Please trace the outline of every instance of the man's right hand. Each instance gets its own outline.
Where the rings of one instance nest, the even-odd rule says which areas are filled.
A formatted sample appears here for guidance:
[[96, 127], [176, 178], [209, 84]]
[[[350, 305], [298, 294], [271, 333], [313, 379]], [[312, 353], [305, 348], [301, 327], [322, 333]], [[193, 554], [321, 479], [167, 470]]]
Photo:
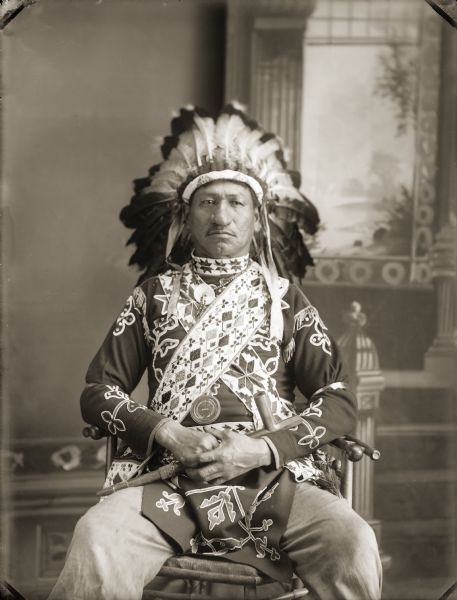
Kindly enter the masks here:
[[199, 457], [201, 453], [217, 448], [219, 443], [216, 437], [210, 433], [185, 427], [175, 421], [170, 420], [158, 429], [155, 437], [156, 441], [162, 446], [171, 452], [179, 462], [189, 467], [195, 467], [200, 464]]

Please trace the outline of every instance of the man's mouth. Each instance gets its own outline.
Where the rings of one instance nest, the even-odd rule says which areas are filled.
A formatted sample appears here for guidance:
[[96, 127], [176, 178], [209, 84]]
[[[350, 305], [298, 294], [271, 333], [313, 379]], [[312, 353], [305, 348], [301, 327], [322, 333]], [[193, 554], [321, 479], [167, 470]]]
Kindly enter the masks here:
[[234, 234], [228, 231], [224, 230], [212, 230], [208, 232], [207, 236], [226, 237], [234, 237]]

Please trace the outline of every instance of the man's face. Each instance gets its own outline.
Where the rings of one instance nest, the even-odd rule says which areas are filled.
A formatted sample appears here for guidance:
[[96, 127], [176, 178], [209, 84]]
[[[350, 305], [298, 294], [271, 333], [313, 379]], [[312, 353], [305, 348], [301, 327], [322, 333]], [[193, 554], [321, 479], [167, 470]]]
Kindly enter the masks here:
[[255, 224], [259, 218], [250, 189], [241, 183], [226, 181], [216, 181], [197, 189], [191, 200], [188, 216], [188, 223], [196, 255], [214, 258], [228, 258], [241, 256], [247, 254], [253, 237]]

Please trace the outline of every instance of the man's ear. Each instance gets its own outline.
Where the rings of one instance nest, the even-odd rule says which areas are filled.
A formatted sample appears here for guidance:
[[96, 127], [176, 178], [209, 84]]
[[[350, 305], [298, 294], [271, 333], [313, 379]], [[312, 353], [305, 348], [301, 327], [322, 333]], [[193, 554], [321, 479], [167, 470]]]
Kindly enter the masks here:
[[260, 213], [259, 208], [256, 207], [254, 213], [254, 229], [257, 233], [260, 229]]
[[183, 222], [186, 223], [187, 223], [189, 217], [190, 211], [190, 205], [188, 204], [183, 204], [182, 212], [183, 218]]

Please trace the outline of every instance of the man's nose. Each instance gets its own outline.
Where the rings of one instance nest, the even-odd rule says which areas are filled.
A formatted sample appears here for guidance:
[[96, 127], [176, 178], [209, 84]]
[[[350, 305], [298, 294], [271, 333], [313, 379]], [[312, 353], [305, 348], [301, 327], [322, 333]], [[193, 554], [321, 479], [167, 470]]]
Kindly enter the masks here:
[[231, 221], [230, 210], [229, 206], [225, 202], [221, 202], [215, 206], [212, 218], [213, 223], [222, 226], [228, 225]]

